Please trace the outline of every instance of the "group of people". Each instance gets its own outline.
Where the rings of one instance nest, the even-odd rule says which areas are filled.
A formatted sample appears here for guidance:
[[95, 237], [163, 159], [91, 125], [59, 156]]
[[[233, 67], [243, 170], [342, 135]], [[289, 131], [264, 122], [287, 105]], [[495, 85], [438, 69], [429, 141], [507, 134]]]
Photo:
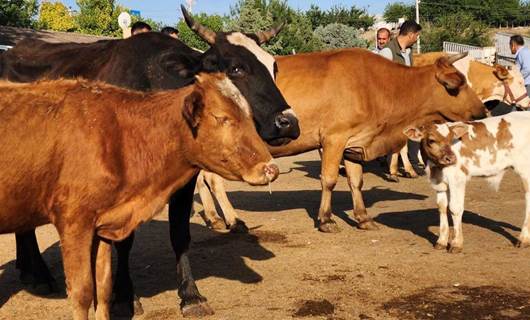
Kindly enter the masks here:
[[[137, 34], [144, 33], [152, 31], [152, 27], [148, 24], [142, 21], [138, 21], [134, 23], [133, 23], [131, 27], [131, 35], [135, 35]], [[173, 38], [177, 39], [179, 38], [178, 33], [179, 33], [178, 29], [172, 27], [166, 26], [160, 30], [160, 32], [168, 35]]]

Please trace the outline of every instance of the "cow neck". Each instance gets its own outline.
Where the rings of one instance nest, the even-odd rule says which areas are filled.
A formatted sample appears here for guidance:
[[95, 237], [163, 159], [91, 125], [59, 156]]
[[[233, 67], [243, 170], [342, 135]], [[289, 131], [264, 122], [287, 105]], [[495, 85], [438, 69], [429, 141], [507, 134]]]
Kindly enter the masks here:
[[491, 67], [475, 61], [471, 61], [469, 64], [469, 71], [466, 76], [473, 89], [477, 94], [480, 100], [484, 102], [487, 100], [502, 100], [504, 91], [501, 81], [497, 79], [493, 73], [494, 69]]
[[[140, 184], [146, 183], [141, 179], [156, 180], [160, 188], [172, 192], [185, 184], [199, 170], [184, 156], [186, 147], [186, 141], [192, 139], [190, 130], [182, 117], [182, 107], [185, 97], [192, 92], [196, 85], [191, 85], [181, 89], [144, 94], [139, 94], [140, 98], [127, 107], [117, 111], [117, 117], [124, 136], [122, 137], [124, 158], [129, 161], [126, 165], [128, 181], [136, 181]], [[147, 172], [149, 176], [145, 178]]]

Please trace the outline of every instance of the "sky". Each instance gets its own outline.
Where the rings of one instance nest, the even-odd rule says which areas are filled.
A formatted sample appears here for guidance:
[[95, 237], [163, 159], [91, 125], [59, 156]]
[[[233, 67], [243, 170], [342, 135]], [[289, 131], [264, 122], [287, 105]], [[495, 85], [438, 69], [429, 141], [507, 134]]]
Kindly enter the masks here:
[[[186, 2], [183, 0], [179, 1], [173, 0], [142, 0], [115, 0], [115, 3], [123, 5], [131, 9], [140, 11], [142, 16], [150, 18], [156, 21], [160, 21], [167, 25], [175, 25], [181, 17], [180, 8], [180, 4]], [[288, 0], [289, 5], [295, 9], [307, 10], [312, 4], [316, 4], [322, 9], [327, 9], [335, 5], [342, 5], [346, 7], [350, 7], [354, 5], [359, 8], [364, 8], [371, 14], [382, 14], [386, 5], [395, 2], [414, 2], [410, 0], [322, 0], [318, 1], [314, 0]], [[193, 9], [193, 13], [224, 14], [228, 14], [231, 5], [237, 2], [237, 0], [196, 0]], [[64, 4], [75, 9], [77, 8], [75, 0], [61, 0]]]

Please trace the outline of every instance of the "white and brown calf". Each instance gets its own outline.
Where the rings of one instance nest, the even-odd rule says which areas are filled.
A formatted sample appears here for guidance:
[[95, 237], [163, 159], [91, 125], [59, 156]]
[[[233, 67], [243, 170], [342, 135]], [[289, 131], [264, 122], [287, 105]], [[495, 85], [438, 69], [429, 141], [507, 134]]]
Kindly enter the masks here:
[[522, 179], [525, 193], [526, 205], [526, 213], [517, 246], [530, 246], [530, 161], [530, 112], [515, 112], [502, 116], [489, 118], [478, 121], [437, 124], [422, 128], [412, 127], [405, 129], [404, 133], [412, 140], [421, 141], [421, 147], [424, 158], [427, 162], [427, 170], [432, 186], [437, 193], [437, 203], [440, 215], [440, 233], [435, 248], [440, 249], [448, 248], [449, 228], [447, 216], [447, 207], [451, 212], [454, 225], [454, 237], [449, 243], [449, 251], [454, 253], [462, 251], [463, 245], [462, 222], [466, 182], [473, 177], [485, 177], [497, 191], [506, 169], [512, 168]]

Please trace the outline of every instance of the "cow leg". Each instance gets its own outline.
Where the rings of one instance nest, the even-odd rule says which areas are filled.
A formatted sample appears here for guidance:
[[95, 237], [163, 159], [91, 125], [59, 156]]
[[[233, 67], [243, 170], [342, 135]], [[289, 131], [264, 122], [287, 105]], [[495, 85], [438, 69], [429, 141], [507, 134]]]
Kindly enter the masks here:
[[399, 182], [398, 174], [399, 154], [400, 153], [393, 153], [388, 157], [390, 158], [389, 163], [389, 173], [386, 177], [387, 180], [391, 182]]
[[176, 256], [177, 268], [177, 280], [178, 294], [182, 301], [180, 305], [183, 316], [203, 316], [213, 314], [213, 311], [207, 303], [207, 299], [200, 294], [192, 275], [190, 263], [187, 254], [191, 240], [190, 233], [190, 219], [193, 202], [193, 196], [197, 175], [185, 186], [173, 194], [170, 199], [169, 206], [169, 215], [170, 237], [172, 246]]
[[415, 171], [410, 161], [408, 154], [408, 147], [406, 144], [405, 147], [400, 150], [400, 155], [402, 159], [403, 164], [405, 173], [405, 176], [409, 178], [416, 178], [419, 176], [418, 175]]
[[449, 209], [450, 209], [453, 221], [454, 234], [454, 238], [450, 242], [449, 253], [460, 253], [463, 248], [462, 216], [464, 211], [465, 185], [465, 177], [462, 178], [456, 175], [454, 181], [449, 181]]
[[530, 174], [528, 175], [522, 175], [524, 191], [525, 191], [525, 198], [526, 202], [525, 217], [523, 225], [521, 229], [521, 232], [519, 236], [519, 240], [516, 245], [518, 247], [526, 247], [530, 246]]
[[369, 230], [377, 230], [378, 226], [368, 214], [362, 197], [363, 175], [362, 163], [353, 162], [345, 159], [344, 162], [346, 170], [348, 182], [352, 194], [353, 204], [353, 215], [357, 222], [360, 229]]
[[215, 196], [223, 212], [224, 217], [227, 224], [231, 232], [236, 233], [248, 233], [249, 230], [244, 221], [240, 220], [236, 211], [231, 204], [230, 200], [228, 199], [224, 183], [224, 179], [220, 176], [216, 174], [212, 173], [207, 173], [205, 177], [209, 184], [212, 192]]
[[130, 254], [134, 240], [134, 231], [130, 236], [119, 242], [114, 242], [117, 254], [117, 266], [115, 280], [113, 288], [114, 297], [112, 303], [112, 314], [117, 316], [128, 317], [135, 315], [139, 315], [143, 314], [143, 308], [138, 298], [134, 292], [134, 286], [130, 276], [129, 263]]
[[447, 249], [448, 240], [449, 236], [449, 227], [447, 214], [448, 198], [448, 194], [446, 190], [444, 191], [437, 191], [436, 196], [437, 205], [438, 205], [440, 223], [439, 226], [439, 236], [435, 245], [434, 248], [439, 250], [443, 249]]
[[95, 257], [95, 264], [93, 267], [93, 271], [95, 274], [96, 294], [94, 302], [95, 312], [95, 318], [98, 320], [105, 320], [110, 319], [109, 315], [110, 309], [110, 299], [112, 291], [112, 281], [111, 258], [111, 243], [98, 237], [94, 241], [93, 253]]
[[58, 292], [58, 288], [55, 280], [52, 276], [48, 268], [41, 255], [35, 233], [35, 229], [22, 233], [18, 233], [15, 235], [16, 239], [16, 255], [17, 259], [16, 264], [16, 268], [20, 270], [20, 278], [23, 283], [27, 284], [31, 283], [34, 288], [37, 288], [44, 293], [51, 293]]
[[342, 143], [339, 138], [329, 137], [329, 138], [322, 147], [321, 182], [322, 190], [321, 201], [319, 211], [319, 230], [328, 233], [335, 233], [340, 232], [340, 230], [336, 223], [331, 217], [332, 214], [331, 209], [331, 200], [332, 192], [336, 184], [338, 177], [339, 166], [341, 161], [345, 143]]
[[205, 180], [206, 171], [201, 171], [197, 179], [197, 188], [204, 210], [204, 215], [202, 216], [206, 223], [211, 228], [215, 230], [222, 230], [226, 229], [226, 224], [224, 220], [218, 215], [213, 198], [212, 199], [211, 190]]
[[76, 221], [76, 224], [70, 224], [62, 228], [58, 228], [60, 237], [63, 260], [65, 277], [66, 281], [67, 293], [73, 307], [73, 320], [88, 320], [88, 311], [92, 302], [94, 285], [91, 265], [91, 259], [92, 243], [94, 235], [94, 229], [90, 228], [87, 229], [83, 221]]

